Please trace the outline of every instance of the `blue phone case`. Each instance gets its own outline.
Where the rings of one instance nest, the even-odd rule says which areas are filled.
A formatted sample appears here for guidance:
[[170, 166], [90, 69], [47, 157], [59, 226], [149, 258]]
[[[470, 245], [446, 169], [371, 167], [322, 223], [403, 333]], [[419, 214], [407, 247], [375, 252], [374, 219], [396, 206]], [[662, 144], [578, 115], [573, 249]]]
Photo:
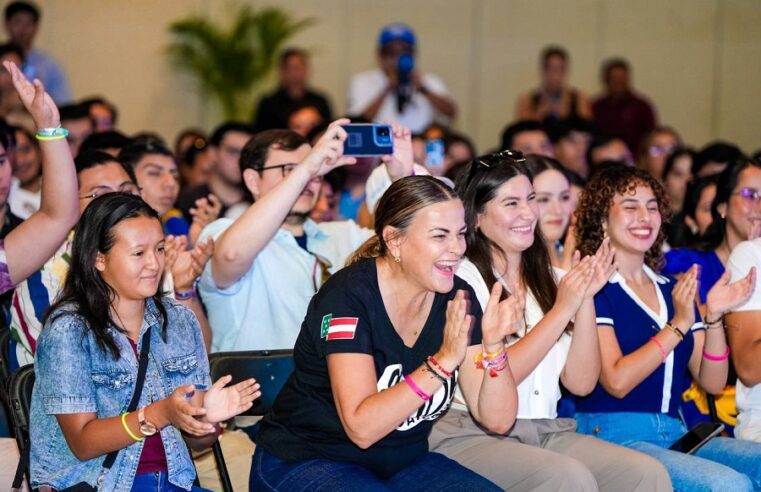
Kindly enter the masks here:
[[392, 130], [390, 125], [371, 124], [348, 124], [343, 126], [349, 136], [344, 143], [344, 155], [349, 156], [374, 156], [389, 155], [393, 153], [393, 139]]

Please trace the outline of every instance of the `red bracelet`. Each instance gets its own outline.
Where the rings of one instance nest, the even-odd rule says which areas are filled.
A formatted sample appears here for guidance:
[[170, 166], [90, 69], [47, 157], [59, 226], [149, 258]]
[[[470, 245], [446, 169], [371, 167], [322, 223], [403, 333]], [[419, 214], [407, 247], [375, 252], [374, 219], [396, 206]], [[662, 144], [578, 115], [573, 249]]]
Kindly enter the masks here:
[[712, 361], [717, 361], [715, 362], [723, 361], [727, 359], [730, 353], [730, 348], [728, 345], [725, 353], [719, 356], [713, 355], [703, 350], [702, 354], [705, 359]]
[[427, 401], [431, 399], [431, 395], [424, 392], [412, 379], [411, 375], [404, 376], [404, 380], [412, 391], [416, 393], [422, 400]]
[[664, 362], [668, 355], [665, 349], [661, 343], [657, 338], [651, 336], [650, 341], [652, 341], [657, 346], [662, 355]]
[[444, 375], [448, 378], [452, 378], [452, 372], [447, 370], [441, 366], [438, 362], [433, 356], [429, 356], [427, 359], [430, 363]]

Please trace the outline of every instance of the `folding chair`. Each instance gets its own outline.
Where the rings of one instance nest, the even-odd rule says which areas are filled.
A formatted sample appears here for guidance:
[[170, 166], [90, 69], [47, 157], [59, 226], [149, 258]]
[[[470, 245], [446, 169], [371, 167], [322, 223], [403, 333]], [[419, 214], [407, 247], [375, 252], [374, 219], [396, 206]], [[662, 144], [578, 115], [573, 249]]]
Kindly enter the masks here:
[[27, 365], [17, 370], [11, 377], [8, 389], [13, 429], [20, 453], [20, 463], [15, 476], [14, 483], [19, 482], [23, 476], [26, 476], [28, 484], [30, 483], [28, 470], [29, 460], [29, 450], [30, 446], [29, 437], [29, 415], [32, 396], [32, 392], [35, 380], [34, 365]]
[[[292, 350], [274, 350], [267, 351], [221, 352], [211, 354], [209, 359], [211, 379], [215, 381], [222, 376], [229, 375], [233, 378], [231, 384], [235, 384], [252, 377], [261, 385], [261, 396], [256, 400], [251, 408], [242, 415], [263, 416], [271, 407], [277, 395], [288, 378], [293, 371], [294, 366]], [[216, 464], [224, 492], [232, 492], [232, 486], [219, 441], [215, 441], [212, 447]]]

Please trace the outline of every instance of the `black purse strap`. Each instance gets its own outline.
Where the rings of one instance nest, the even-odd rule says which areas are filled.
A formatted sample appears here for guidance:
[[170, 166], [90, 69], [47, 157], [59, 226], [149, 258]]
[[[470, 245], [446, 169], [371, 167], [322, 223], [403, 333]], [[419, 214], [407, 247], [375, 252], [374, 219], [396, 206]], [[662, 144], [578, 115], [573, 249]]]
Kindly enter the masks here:
[[[143, 335], [137, 377], [135, 387], [132, 398], [126, 411], [130, 413], [135, 411], [137, 407], [142, 391], [147, 370], [148, 361], [150, 346], [150, 339], [151, 327], [149, 327]], [[104, 461], [103, 468], [108, 471], [113, 465], [120, 450], [116, 450], [108, 454]]]

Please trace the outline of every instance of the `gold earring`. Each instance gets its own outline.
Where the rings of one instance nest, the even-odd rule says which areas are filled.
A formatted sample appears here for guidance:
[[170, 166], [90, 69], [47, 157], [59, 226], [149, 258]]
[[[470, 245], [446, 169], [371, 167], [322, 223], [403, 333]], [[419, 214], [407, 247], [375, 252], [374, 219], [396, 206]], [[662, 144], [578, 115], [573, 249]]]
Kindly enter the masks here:
[[401, 261], [400, 257], [398, 256], [393, 256], [394, 260], [396, 263], [400, 263]]

